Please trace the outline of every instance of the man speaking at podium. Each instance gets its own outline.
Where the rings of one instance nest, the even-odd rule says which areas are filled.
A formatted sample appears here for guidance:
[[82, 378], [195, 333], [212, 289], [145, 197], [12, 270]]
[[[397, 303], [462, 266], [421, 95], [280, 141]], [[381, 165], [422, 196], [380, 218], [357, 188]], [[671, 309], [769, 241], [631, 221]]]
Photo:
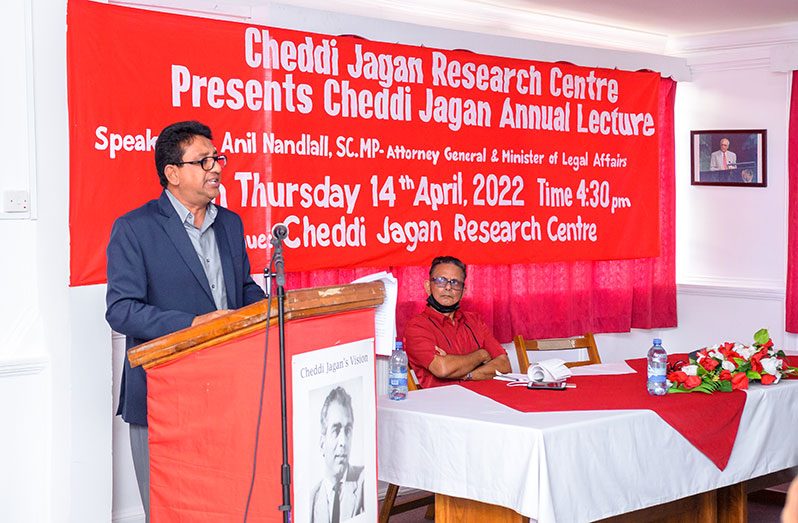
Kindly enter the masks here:
[[[160, 133], [155, 146], [155, 164], [163, 191], [160, 197], [118, 218], [113, 226], [107, 250], [107, 305], [106, 318], [111, 328], [126, 336], [126, 349], [147, 341], [221, 316], [229, 309], [235, 309], [263, 299], [265, 294], [251, 278], [241, 219], [234, 213], [210, 202], [218, 196], [222, 170], [227, 160], [213, 147], [211, 129], [195, 120], [171, 124]], [[118, 412], [130, 426], [131, 447], [137, 480], [146, 516], [149, 522], [149, 453], [147, 427], [147, 390], [145, 370], [141, 367], [132, 368], [125, 357]]]
[[723, 170], [731, 170], [737, 168], [736, 155], [734, 152], [728, 150], [730, 145], [730, 141], [727, 137], [720, 140], [720, 149], [711, 153], [710, 162], [710, 170], [714, 171]]
[[485, 323], [475, 313], [459, 311], [460, 303], [465, 287], [466, 265], [457, 258], [449, 256], [439, 256], [432, 261], [428, 279], [424, 284], [428, 297], [426, 310], [410, 320], [405, 329], [405, 344], [409, 362], [422, 388], [445, 385], [461, 380], [479, 380], [492, 379], [496, 371], [510, 372], [509, 359], [505, 351], [492, 334]]

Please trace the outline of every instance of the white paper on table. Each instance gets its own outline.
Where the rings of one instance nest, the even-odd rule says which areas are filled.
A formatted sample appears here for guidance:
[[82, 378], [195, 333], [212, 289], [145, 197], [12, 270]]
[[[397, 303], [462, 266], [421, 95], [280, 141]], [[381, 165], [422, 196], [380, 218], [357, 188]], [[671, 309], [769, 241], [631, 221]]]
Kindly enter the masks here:
[[565, 360], [553, 358], [537, 362], [529, 366], [527, 373], [503, 373], [495, 371], [494, 379], [504, 381], [529, 383], [527, 382], [547, 383], [563, 381], [572, 375], [571, 370], [565, 366]]
[[529, 380], [527, 374], [517, 373], [502, 373], [496, 369], [495, 374], [493, 379], [502, 381], [515, 382], [528, 382]]
[[375, 317], [375, 350], [377, 355], [381, 355], [390, 356], [395, 346], [396, 334], [396, 308], [398, 296], [398, 284], [397, 279], [389, 272], [383, 271], [356, 279], [351, 283], [364, 283], [378, 281], [382, 281], [385, 289], [385, 298], [383, 303], [376, 308]]
[[604, 375], [615, 375], [636, 373], [625, 361], [619, 362], [603, 363], [571, 368], [573, 376], [579, 376]]
[[548, 383], [563, 381], [572, 375], [571, 371], [566, 365], [564, 360], [557, 358], [553, 358], [540, 361], [530, 366], [527, 372], [529, 380], [533, 382]]
[[[576, 367], [570, 369], [573, 376], [616, 375], [636, 373], [626, 362], [612, 362], [610, 363], [605, 363]], [[497, 371], [494, 379], [503, 381], [518, 382], [528, 382], [529, 378], [528, 374], [522, 373], [501, 373]]]

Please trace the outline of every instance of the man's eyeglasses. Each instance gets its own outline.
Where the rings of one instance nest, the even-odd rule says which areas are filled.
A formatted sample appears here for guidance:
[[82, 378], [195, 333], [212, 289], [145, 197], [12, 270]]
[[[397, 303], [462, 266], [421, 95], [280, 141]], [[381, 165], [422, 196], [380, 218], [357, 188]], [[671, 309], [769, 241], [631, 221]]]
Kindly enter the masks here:
[[217, 163], [223, 168], [227, 162], [227, 157], [224, 155], [219, 155], [215, 156], [210, 156], [194, 161], [185, 161], [175, 162], [174, 165], [179, 166], [187, 164], [199, 165], [204, 171], [211, 171]]
[[464, 287], [464, 282], [457, 279], [448, 279], [442, 276], [437, 276], [439, 277], [430, 278], [430, 282], [434, 284], [437, 288], [444, 288], [449, 284], [453, 290], [462, 290]]

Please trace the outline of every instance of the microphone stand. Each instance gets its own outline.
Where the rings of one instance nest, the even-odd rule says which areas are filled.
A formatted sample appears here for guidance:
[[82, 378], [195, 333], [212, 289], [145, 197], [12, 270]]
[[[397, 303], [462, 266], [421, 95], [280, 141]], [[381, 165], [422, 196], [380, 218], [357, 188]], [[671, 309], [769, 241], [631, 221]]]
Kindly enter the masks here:
[[287, 402], [286, 383], [285, 346], [285, 275], [283, 253], [283, 241], [287, 236], [287, 228], [281, 224], [277, 224], [273, 229], [271, 242], [274, 247], [274, 275], [276, 280], [277, 290], [278, 318], [281, 406], [282, 440], [282, 463], [281, 468], [282, 502], [278, 509], [283, 512], [283, 523], [291, 523], [291, 504], [290, 495], [291, 473], [288, 455]]

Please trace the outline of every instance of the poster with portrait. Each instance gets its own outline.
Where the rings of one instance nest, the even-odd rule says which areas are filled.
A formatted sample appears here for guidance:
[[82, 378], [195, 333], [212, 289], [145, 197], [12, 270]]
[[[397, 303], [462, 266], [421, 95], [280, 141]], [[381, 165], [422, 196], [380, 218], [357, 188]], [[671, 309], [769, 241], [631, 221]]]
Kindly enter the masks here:
[[766, 129], [756, 130], [705, 130], [691, 131], [691, 159], [692, 185], [759, 187], [767, 187], [766, 150]]
[[373, 338], [296, 355], [292, 358], [294, 461], [294, 523], [326, 523], [330, 521], [372, 522], [377, 520], [375, 363]]

